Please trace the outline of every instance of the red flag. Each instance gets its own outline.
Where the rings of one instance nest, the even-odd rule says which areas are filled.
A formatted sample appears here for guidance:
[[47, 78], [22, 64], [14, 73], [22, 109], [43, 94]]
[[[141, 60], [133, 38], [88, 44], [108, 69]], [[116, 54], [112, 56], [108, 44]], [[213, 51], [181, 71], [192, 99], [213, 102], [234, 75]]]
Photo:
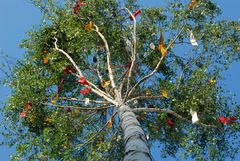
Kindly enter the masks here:
[[85, 77], [81, 76], [80, 75], [80, 80], [79, 78], [78, 83], [82, 84], [83, 85], [88, 85], [88, 83]]
[[84, 94], [88, 94], [90, 90], [90, 88], [86, 87], [88, 88], [86, 88], [82, 90], [80, 90], [80, 93], [86, 95]]
[[167, 119], [166, 122], [167, 125], [171, 127], [175, 126], [174, 125], [174, 123], [172, 119]]
[[[136, 17], [137, 15], [141, 13], [141, 10], [138, 10], [131, 15], [129, 16], [130, 20], [133, 21], [133, 16]], [[132, 15], [134, 15], [132, 16]]]
[[74, 7], [74, 14], [77, 15], [78, 13], [79, 8], [80, 6], [78, 2], [77, 1]]
[[229, 123], [234, 122], [238, 119], [235, 117], [227, 117], [219, 116], [218, 121], [219, 121], [224, 124], [228, 124]]
[[28, 113], [28, 111], [25, 111], [21, 113], [19, 117], [21, 118], [26, 117], [26, 116]]

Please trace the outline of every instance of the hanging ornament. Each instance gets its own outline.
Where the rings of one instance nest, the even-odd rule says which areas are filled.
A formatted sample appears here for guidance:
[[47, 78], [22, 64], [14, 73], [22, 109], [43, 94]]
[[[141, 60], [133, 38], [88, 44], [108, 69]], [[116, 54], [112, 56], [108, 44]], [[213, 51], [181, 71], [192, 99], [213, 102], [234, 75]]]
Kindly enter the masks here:
[[110, 80], [106, 81], [103, 80], [101, 83], [101, 86], [104, 88], [108, 87], [110, 84], [111, 83]]
[[92, 21], [89, 22], [89, 23], [85, 25], [85, 30], [89, 30], [92, 29], [93, 25]]
[[190, 40], [190, 44], [191, 42], [192, 46], [198, 46], [198, 44], [193, 34], [192, 30], [189, 30]]
[[52, 106], [53, 105], [57, 102], [58, 98], [58, 93], [56, 94], [55, 95], [51, 101]]
[[174, 125], [174, 123], [172, 119], [168, 119], [167, 118], [166, 123], [169, 127], [173, 127]]
[[131, 21], [133, 21], [133, 17], [135, 17], [139, 14], [141, 13], [141, 9], [140, 11], [139, 9], [131, 15], [129, 17]]
[[191, 1], [188, 6], [189, 11], [190, 10], [194, 8], [197, 4], [197, 0], [191, 0]]
[[68, 113], [72, 111], [71, 108], [68, 107], [66, 110], [67, 114]]
[[89, 93], [90, 92], [90, 88], [86, 87], [88, 88], [86, 88], [82, 90], [80, 90], [80, 93], [85, 95]]
[[76, 2], [74, 6], [74, 10], [73, 11], [74, 15], [77, 15], [78, 13], [78, 11], [80, 6], [78, 2]]
[[146, 96], [151, 96], [151, 90], [147, 89], [146, 92]]
[[26, 117], [26, 116], [28, 113], [28, 111], [25, 111], [21, 113], [19, 117], [22, 118]]
[[150, 43], [150, 49], [155, 50], [155, 46], [154, 43]]
[[167, 51], [164, 47], [164, 43], [163, 45], [164, 41], [164, 37], [162, 33], [162, 31], [160, 37], [159, 42], [158, 49], [161, 53], [163, 58], [166, 57], [167, 53]]
[[85, 98], [84, 105], [85, 103], [85, 106], [89, 105], [90, 101], [90, 99], [89, 98]]
[[168, 98], [168, 91], [167, 90], [163, 90], [161, 91], [162, 97], [167, 98]]
[[224, 124], [228, 124], [236, 121], [238, 119], [235, 117], [227, 117], [219, 116], [218, 121], [219, 121]]
[[83, 85], [88, 85], [88, 83], [85, 77], [81, 76], [80, 75], [78, 82], [79, 83]]
[[193, 124], [199, 121], [199, 119], [197, 115], [197, 112], [191, 109], [190, 108], [190, 113], [192, 117], [192, 124]]
[[112, 116], [111, 116], [108, 122], [107, 127], [110, 128], [111, 128], [113, 123]]
[[48, 57], [44, 57], [43, 61], [45, 65], [47, 62], [48, 64], [49, 58]]

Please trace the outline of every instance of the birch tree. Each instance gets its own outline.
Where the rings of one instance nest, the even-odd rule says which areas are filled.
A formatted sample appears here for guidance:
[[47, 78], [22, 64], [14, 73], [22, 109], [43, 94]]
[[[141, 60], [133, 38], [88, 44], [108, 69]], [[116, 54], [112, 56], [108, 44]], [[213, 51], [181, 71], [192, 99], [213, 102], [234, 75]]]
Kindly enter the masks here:
[[[158, 6], [152, 7], [142, 6], [135, 0], [118, 1], [114, 0], [80, 0], [76, 1], [32, 0], [32, 3], [42, 11], [43, 15], [41, 24], [32, 28], [27, 34], [28, 38], [22, 41], [20, 45], [26, 52], [23, 60], [19, 60], [13, 67], [11, 76], [8, 77], [7, 85], [11, 88], [11, 94], [2, 113], [5, 117], [4, 126], [6, 139], [3, 143], [16, 147], [16, 153], [12, 156], [12, 160], [107, 160], [142, 161], [159, 160], [169, 156], [187, 158], [196, 158], [196, 160], [218, 160], [233, 159], [238, 152], [239, 140], [239, 124], [237, 118], [239, 114], [239, 106], [229, 93], [225, 89], [221, 82], [224, 78], [222, 73], [233, 63], [239, 60], [239, 35], [239, 22], [235, 21], [219, 20], [220, 8], [214, 3], [209, 0], [195, 0], [189, 1], [169, 0], [165, 7]], [[152, 151], [159, 152], [159, 158], [153, 158]]]

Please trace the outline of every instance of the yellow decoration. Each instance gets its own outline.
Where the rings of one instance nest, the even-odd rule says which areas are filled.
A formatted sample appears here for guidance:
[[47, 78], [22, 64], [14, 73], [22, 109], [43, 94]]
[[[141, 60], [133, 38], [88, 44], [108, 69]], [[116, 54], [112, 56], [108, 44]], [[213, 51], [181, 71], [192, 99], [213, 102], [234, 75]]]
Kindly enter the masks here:
[[110, 119], [108, 122], [107, 127], [110, 128], [112, 127], [113, 121], [111, 116]]
[[44, 57], [43, 61], [45, 65], [47, 62], [48, 64], [49, 58], [48, 57]]
[[85, 30], [89, 30], [92, 29], [93, 25], [94, 24], [90, 21], [86, 26], [85, 24]]
[[167, 52], [167, 51], [163, 46], [163, 45], [160, 46], [160, 50], [162, 54], [163, 59], [165, 56], [166, 58]]
[[209, 82], [211, 84], [216, 84], [216, 80], [214, 79], [210, 79]]
[[168, 98], [168, 91], [167, 90], [163, 90], [161, 91], [162, 97], [167, 98]]
[[151, 96], [151, 92], [148, 88], [148, 90], [146, 90], [146, 96]]
[[197, 0], [191, 0], [191, 1], [188, 6], [189, 11], [190, 10], [194, 8], [197, 4]]
[[55, 95], [52, 100], [51, 103], [53, 105], [57, 102], [58, 98], [58, 94], [55, 94]]
[[104, 81], [104, 79], [101, 83], [101, 86], [104, 88], [108, 87], [110, 84], [111, 83], [109, 79], [109, 81]]
[[159, 50], [162, 54], [163, 59], [165, 56], [166, 58], [167, 52], [167, 51], [164, 47], [164, 43], [163, 45], [164, 41], [164, 37], [162, 33], [161, 34], [160, 36], [158, 48]]

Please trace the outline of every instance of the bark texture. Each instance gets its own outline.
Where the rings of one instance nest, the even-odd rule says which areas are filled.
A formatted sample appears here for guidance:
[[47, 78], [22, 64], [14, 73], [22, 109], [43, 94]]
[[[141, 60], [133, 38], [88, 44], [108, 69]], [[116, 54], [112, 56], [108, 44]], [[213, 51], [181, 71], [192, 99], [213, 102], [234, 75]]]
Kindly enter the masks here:
[[122, 105], [119, 109], [119, 115], [121, 122], [121, 127], [124, 133], [125, 154], [124, 161], [149, 161], [153, 160], [151, 159], [149, 147], [148, 148], [146, 137], [140, 125], [140, 124], [136, 118], [135, 114], [134, 114], [129, 106], [126, 105]]

